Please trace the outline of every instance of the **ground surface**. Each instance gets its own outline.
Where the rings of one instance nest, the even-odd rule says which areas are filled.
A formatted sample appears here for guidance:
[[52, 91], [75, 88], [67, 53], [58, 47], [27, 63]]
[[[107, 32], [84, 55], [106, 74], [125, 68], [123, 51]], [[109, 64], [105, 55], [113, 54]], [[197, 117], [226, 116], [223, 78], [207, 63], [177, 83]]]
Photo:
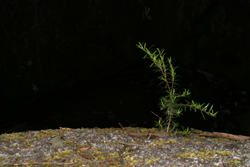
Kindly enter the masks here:
[[58, 166], [62, 165], [67, 166], [209, 166], [246, 166], [250, 165], [249, 159], [250, 157], [250, 143], [247, 141], [233, 141], [225, 139], [217, 139], [198, 136], [197, 134], [193, 133], [188, 137], [181, 136], [163, 137], [156, 137], [156, 134], [160, 134], [158, 130], [154, 129], [136, 128], [125, 128], [126, 132], [119, 128], [93, 129], [65, 129], [61, 128], [60, 130], [51, 130], [31, 131], [19, 133], [3, 134], [0, 137], [0, 165], [14, 165], [47, 166]]

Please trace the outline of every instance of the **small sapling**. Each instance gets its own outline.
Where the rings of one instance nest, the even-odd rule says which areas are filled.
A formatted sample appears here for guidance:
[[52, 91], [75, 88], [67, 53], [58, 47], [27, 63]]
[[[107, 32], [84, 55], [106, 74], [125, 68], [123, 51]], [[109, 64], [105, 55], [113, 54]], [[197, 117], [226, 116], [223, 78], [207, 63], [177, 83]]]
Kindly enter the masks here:
[[136, 46], [145, 52], [147, 52], [143, 59], [147, 58], [151, 59], [153, 62], [150, 67], [154, 66], [158, 69], [156, 71], [160, 71], [162, 75], [158, 78], [163, 81], [162, 82], [166, 83], [166, 87], [165, 85], [167, 96], [161, 97], [160, 100], [160, 109], [164, 111], [164, 115], [166, 115], [166, 119], [163, 119], [154, 113], [153, 114], [157, 116], [160, 120], [155, 122], [157, 127], [158, 127], [162, 130], [167, 132], [168, 134], [172, 133], [175, 128], [179, 126], [179, 124], [175, 122], [174, 123], [174, 118], [179, 117], [184, 108], [185, 112], [187, 107], [191, 109], [189, 110], [193, 110], [196, 112], [197, 110], [201, 111], [201, 113], [204, 119], [205, 119], [203, 112], [210, 116], [215, 117], [217, 117], [216, 116], [218, 112], [214, 112], [213, 109], [213, 105], [211, 105], [209, 109], [209, 103], [205, 105], [203, 102], [203, 104], [197, 103], [192, 100], [191, 102], [186, 101], [186, 104], [178, 103], [178, 99], [181, 98], [189, 96], [192, 93], [185, 89], [182, 94], [178, 93], [175, 88], [176, 82], [175, 84], [176, 78], [176, 73], [175, 71], [177, 67], [172, 66], [174, 62], [170, 57], [165, 59], [164, 55], [165, 57], [164, 49], [161, 49], [157, 48], [156, 51], [152, 52], [148, 48], [147, 50], [146, 44], [140, 43]]

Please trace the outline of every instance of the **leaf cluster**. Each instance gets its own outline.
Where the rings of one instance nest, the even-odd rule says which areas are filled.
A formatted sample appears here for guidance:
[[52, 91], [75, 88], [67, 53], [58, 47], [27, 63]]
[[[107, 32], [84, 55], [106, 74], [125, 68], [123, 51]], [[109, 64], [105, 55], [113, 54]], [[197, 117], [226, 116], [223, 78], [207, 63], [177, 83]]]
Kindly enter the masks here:
[[185, 89], [181, 94], [177, 92], [175, 88], [176, 82], [176, 78], [177, 76], [175, 71], [178, 67], [173, 67], [174, 60], [170, 57], [165, 60], [165, 56], [164, 49], [160, 49], [158, 48], [153, 52], [149, 51], [152, 46], [148, 49], [147, 50], [146, 43], [140, 43], [136, 46], [140, 49], [145, 52], [146, 52], [146, 55], [142, 58], [149, 58], [152, 62], [153, 63], [149, 66], [152, 67], [152, 66], [156, 67], [156, 71], [161, 73], [162, 75], [158, 77], [158, 78], [163, 81], [160, 83], [166, 83], [166, 87], [165, 85], [167, 96], [163, 97], [160, 98], [160, 109], [163, 110], [166, 117], [163, 121], [163, 119], [154, 113], [157, 117], [159, 117], [159, 121], [154, 124], [162, 130], [167, 131], [167, 133], [172, 133], [172, 132], [175, 128], [179, 126], [179, 123], [177, 123], [172, 120], [181, 115], [183, 110], [187, 111], [186, 110], [186, 108], [188, 108], [195, 111], [200, 110], [201, 113], [204, 119], [205, 119], [204, 113], [213, 117], [217, 117], [216, 116], [218, 112], [214, 113], [212, 104], [209, 109], [209, 103], [207, 104], [202, 103], [204, 104], [197, 103], [192, 100], [191, 102], [186, 101], [186, 104], [184, 104], [178, 103], [179, 99], [179, 98], [188, 96], [192, 93], [190, 91]]

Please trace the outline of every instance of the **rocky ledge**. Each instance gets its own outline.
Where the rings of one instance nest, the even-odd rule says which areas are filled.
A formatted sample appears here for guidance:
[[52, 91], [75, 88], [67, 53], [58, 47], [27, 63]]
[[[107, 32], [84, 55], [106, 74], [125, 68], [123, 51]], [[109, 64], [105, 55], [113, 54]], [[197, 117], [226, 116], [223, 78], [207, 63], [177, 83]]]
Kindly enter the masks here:
[[101, 129], [97, 128], [91, 129], [87, 129], [83, 128], [79, 129], [62, 128], [55, 130], [27, 131], [27, 132], [4, 134], [0, 135], [0, 166], [16, 165], [43, 166], [107, 166], [189, 166], [203, 166], [212, 167], [216, 166], [220, 167], [229, 166], [250, 166], [250, 143], [248, 140], [242, 141], [237, 141], [219, 138], [204, 137], [191, 132], [189, 136], [174, 135], [176, 136], [156, 135], [161, 133], [157, 129], [135, 128], [128, 127], [123, 130], [118, 128], [109, 128]]

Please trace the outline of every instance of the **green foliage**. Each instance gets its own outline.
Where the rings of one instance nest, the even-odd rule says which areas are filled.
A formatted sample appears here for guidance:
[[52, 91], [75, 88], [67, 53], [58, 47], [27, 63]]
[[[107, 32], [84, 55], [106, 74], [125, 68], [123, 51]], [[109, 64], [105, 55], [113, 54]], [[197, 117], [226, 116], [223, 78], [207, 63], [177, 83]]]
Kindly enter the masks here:
[[168, 133], [172, 133], [174, 129], [178, 127], [179, 125], [178, 123], [174, 122], [174, 118], [179, 117], [184, 109], [186, 112], [186, 108], [188, 108], [195, 111], [200, 110], [201, 113], [204, 119], [205, 119], [203, 112], [210, 116], [215, 117], [218, 112], [214, 113], [212, 104], [208, 111], [209, 102], [206, 106], [203, 102], [203, 104], [197, 103], [192, 100], [191, 102], [186, 101], [186, 104], [184, 104], [178, 103], [178, 99], [181, 98], [189, 96], [192, 93], [185, 89], [182, 94], [180, 94], [176, 91], [175, 87], [176, 83], [175, 84], [177, 75], [175, 71], [177, 67], [173, 67], [175, 66], [171, 65], [175, 62], [173, 61], [170, 56], [166, 61], [164, 55], [165, 57], [164, 49], [161, 49], [157, 48], [156, 51], [152, 52], [148, 49], [152, 48], [147, 49], [146, 44], [147, 43], [143, 44], [139, 42], [140, 43], [136, 46], [140, 49], [147, 53], [146, 54], [143, 59], [147, 58], [151, 59], [153, 62], [150, 67], [154, 66], [158, 69], [155, 71], [161, 72], [162, 75], [158, 77], [163, 82], [161, 83], [166, 83], [166, 84], [165, 88], [168, 95], [160, 98], [160, 109], [164, 111], [164, 115], [166, 115], [166, 118], [164, 120], [160, 117], [154, 113], [153, 114], [157, 116], [160, 120], [155, 122], [156, 127], [158, 127], [162, 130], [166, 131]]

